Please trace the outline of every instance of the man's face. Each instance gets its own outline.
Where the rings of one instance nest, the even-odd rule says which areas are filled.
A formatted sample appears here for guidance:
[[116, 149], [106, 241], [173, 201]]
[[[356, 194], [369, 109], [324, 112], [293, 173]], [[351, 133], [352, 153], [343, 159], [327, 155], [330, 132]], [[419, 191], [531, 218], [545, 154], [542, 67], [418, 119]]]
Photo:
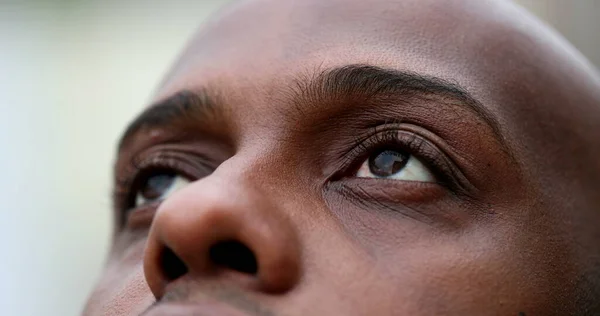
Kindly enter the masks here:
[[598, 260], [600, 198], [598, 194], [600, 145], [594, 132], [600, 119], [597, 78], [559, 41], [511, 4], [482, 1], [340, 1], [270, 1], [241, 2], [207, 25], [192, 42], [160, 88], [153, 103], [129, 126], [120, 145], [115, 167], [115, 233], [110, 259], [85, 312], [90, 315], [237, 315], [559, 315], [594, 309], [593, 279]]

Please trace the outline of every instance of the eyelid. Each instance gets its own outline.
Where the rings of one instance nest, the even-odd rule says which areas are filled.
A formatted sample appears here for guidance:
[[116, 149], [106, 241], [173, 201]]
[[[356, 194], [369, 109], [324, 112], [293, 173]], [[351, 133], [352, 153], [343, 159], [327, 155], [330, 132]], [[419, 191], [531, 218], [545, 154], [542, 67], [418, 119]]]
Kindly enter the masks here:
[[[127, 221], [127, 214], [132, 210], [138, 210], [135, 208], [130, 208], [135, 198], [133, 195], [139, 182], [146, 174], [155, 170], [170, 170], [192, 182], [208, 175], [215, 169], [214, 163], [205, 157], [201, 157], [196, 153], [192, 153], [181, 150], [167, 150], [164, 148], [158, 148], [143, 152], [133, 158], [121, 176], [116, 180], [114, 192], [114, 202], [115, 208], [119, 221], [119, 227], [123, 228]], [[151, 204], [155, 207], [157, 204]]]
[[116, 180], [116, 191], [120, 194], [130, 193], [131, 190], [137, 180], [144, 175], [144, 172], [159, 169], [163, 169], [172, 170], [181, 175], [193, 181], [197, 177], [190, 165], [193, 165], [190, 160], [183, 155], [167, 152], [152, 152], [152, 153], [140, 155], [133, 158], [122, 175]]
[[380, 149], [385, 149], [390, 148], [405, 151], [419, 159], [428, 167], [436, 179], [437, 184], [441, 185], [454, 192], [470, 196], [474, 189], [461, 170], [449, 155], [444, 152], [436, 142], [418, 132], [418, 131], [423, 128], [407, 124], [396, 123], [392, 124], [384, 124], [371, 128], [369, 133], [356, 139], [351, 149], [345, 153], [342, 167], [330, 177], [329, 181], [336, 181], [351, 177], [364, 161], [374, 152]]

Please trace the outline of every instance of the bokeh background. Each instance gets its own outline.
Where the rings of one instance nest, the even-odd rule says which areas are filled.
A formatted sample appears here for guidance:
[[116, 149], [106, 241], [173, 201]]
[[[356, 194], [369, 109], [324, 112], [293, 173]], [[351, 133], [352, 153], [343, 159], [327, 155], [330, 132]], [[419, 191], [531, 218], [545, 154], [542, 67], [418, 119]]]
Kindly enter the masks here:
[[[169, 1], [135, 0], [0, 0], [0, 203], [0, 315], [78, 315], [93, 284], [101, 270], [110, 240], [110, 172], [116, 140], [124, 126], [143, 106], [187, 39], [207, 16], [230, 0], [173, 0]], [[520, 0], [522, 4], [555, 27], [596, 65], [600, 65], [600, 0]]]

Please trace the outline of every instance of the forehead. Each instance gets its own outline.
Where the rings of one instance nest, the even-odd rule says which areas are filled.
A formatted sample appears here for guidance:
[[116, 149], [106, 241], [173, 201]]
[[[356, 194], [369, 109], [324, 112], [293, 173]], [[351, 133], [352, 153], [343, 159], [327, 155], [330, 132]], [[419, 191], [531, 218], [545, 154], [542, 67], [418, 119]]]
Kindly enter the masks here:
[[253, 81], [274, 78], [278, 81], [282, 75], [304, 73], [318, 67], [328, 67], [364, 63], [393, 69], [406, 70], [455, 81], [473, 92], [488, 90], [480, 84], [494, 79], [488, 76], [507, 66], [504, 61], [509, 55], [518, 55], [522, 42], [528, 39], [524, 36], [516, 36], [509, 25], [514, 24], [515, 8], [507, 4], [482, 4], [478, 1], [433, 1], [427, 0], [375, 1], [242, 1], [203, 27], [170, 73], [158, 96], [169, 94], [187, 84], [198, 84], [203, 81], [246, 79]]
[[[237, 94], [240, 99], [256, 98], [258, 103], [264, 103], [262, 96], [275, 93], [282, 85], [290, 85], [297, 76], [310, 75], [322, 69], [352, 64], [367, 64], [441, 78], [458, 84], [473, 95], [500, 118], [507, 113], [508, 108], [513, 116], [504, 121], [514, 122], [536, 116], [537, 107], [524, 105], [544, 104], [545, 108], [552, 108], [565, 85], [572, 86], [572, 78], [566, 79], [564, 73], [573, 73], [573, 66], [562, 62], [569, 55], [539, 23], [507, 1], [425, 0], [378, 0], [368, 1], [318, 0], [294, 1], [255, 0], [238, 2], [202, 28], [163, 82], [155, 97], [157, 101], [181, 90], [209, 86], [216, 87], [232, 98]], [[553, 44], [552, 50], [542, 44]], [[557, 113], [557, 119], [565, 116]], [[515, 127], [527, 125], [518, 123]]]
[[[238, 3], [204, 26], [191, 42], [156, 93], [155, 100], [160, 100], [183, 90], [202, 88], [217, 90], [226, 98], [234, 111], [247, 113], [259, 110], [272, 111], [268, 101], [284, 87], [292, 85], [298, 77], [309, 76], [323, 69], [353, 64], [367, 64], [440, 78], [458, 84], [475, 97], [497, 118], [506, 137], [529, 163], [536, 164], [545, 172], [562, 165], [563, 157], [555, 154], [559, 148], [567, 151], [581, 147], [581, 142], [596, 141], [591, 136], [600, 117], [597, 105], [600, 101], [597, 78], [566, 43], [527, 14], [507, 1], [426, 0], [320, 1], [316, 0], [296, 1], [255, 0]], [[550, 165], [541, 167], [536, 161], [541, 159]], [[580, 158], [593, 157], [591, 153]]]

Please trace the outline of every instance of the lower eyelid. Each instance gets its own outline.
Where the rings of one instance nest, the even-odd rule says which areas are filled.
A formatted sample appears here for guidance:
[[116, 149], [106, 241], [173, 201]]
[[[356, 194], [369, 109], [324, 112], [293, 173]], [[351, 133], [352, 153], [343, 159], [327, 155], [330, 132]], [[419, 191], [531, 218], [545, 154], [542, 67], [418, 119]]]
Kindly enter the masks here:
[[414, 202], [423, 203], [435, 201], [445, 196], [447, 192], [445, 188], [438, 184], [433, 182], [429, 182], [407, 181], [391, 179], [363, 178], [355, 178], [344, 181], [338, 187], [348, 192], [354, 192], [355, 196], [367, 199], [387, 200], [391, 202]]
[[387, 190], [382, 190], [380, 185], [374, 184], [377, 179], [365, 178], [357, 178], [348, 181], [333, 183], [325, 190], [323, 196], [333, 212], [348, 212], [353, 208], [357, 208], [361, 212], [381, 212], [398, 215], [397, 220], [412, 220], [440, 228], [449, 229], [457, 228], [464, 224], [466, 216], [461, 207], [456, 206], [463, 202], [441, 186], [436, 183], [392, 181], [386, 186]]
[[150, 227], [157, 209], [162, 202], [163, 201], [156, 201], [137, 208], [132, 209], [127, 212], [125, 217], [125, 221], [124, 225], [131, 229], [135, 229], [146, 228]]

